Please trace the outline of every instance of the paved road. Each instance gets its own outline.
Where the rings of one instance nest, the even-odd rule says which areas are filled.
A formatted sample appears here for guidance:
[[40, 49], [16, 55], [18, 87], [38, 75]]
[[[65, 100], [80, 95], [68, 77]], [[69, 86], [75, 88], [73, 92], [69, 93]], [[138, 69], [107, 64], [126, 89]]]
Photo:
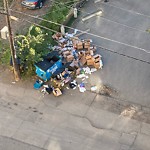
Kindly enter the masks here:
[[44, 150], [41, 148], [39, 148], [35, 146], [28, 144], [27, 144], [23, 142], [21, 142], [12, 138], [4, 137], [5, 136], [0, 136], [0, 149], [3, 150]]
[[43, 97], [40, 92], [34, 90], [29, 84], [25, 84], [24, 87], [19, 86], [19, 84], [5, 84], [1, 79], [0, 86], [0, 149], [3, 150], [55, 150], [77, 150], [99, 150], [100, 148], [103, 150], [149, 150], [150, 148], [149, 139], [150, 141], [150, 124], [145, 123], [140, 121], [140, 122], [113, 112], [105, 110], [105, 108], [99, 106], [104, 99], [108, 99], [104, 96], [102, 96], [87, 91], [86, 93], [82, 94], [77, 90], [69, 90], [64, 93], [64, 95], [59, 98], [57, 98], [52, 95], [46, 95]]
[[[115, 98], [108, 97], [89, 92], [81, 94], [78, 90], [67, 90], [61, 97], [57, 98], [51, 95], [42, 96], [40, 92], [36, 91], [32, 88], [34, 80], [32, 82], [23, 84], [19, 83], [14, 84], [12, 78], [8, 81], [8, 77], [11, 73], [4, 74], [0, 71], [0, 150], [83, 150], [150, 150], [150, 124], [147, 123], [150, 112], [148, 97], [150, 95], [149, 90], [150, 86], [148, 80], [150, 73], [149, 64], [143, 63], [111, 53], [106, 51], [100, 50], [103, 56], [105, 67], [99, 72], [90, 76], [91, 84], [96, 84], [95, 79], [98, 81], [97, 84], [103, 83], [108, 84], [113, 88], [119, 91], [119, 95], [113, 95]], [[92, 18], [85, 23], [79, 22], [76, 27], [84, 30], [87, 28], [91, 28], [92, 33], [132, 45], [146, 49], [148, 49], [149, 34], [139, 31], [147, 29], [149, 22], [149, 17], [141, 17], [145, 23], [141, 24], [138, 21], [139, 14], [121, 10], [117, 6], [121, 7], [128, 10], [137, 11], [149, 15], [148, 3], [150, 2], [144, 3], [145, 7], [135, 0], [129, 1], [119, 1], [113, 0], [108, 3], [99, 3], [95, 4], [89, 1], [83, 11], [91, 11], [91, 12], [97, 8], [103, 8], [104, 12], [103, 17]], [[127, 47], [117, 43], [95, 37], [91, 37], [96, 44], [106, 47], [111, 49], [113, 47], [115, 51], [143, 59], [149, 62], [149, 55], [141, 51], [137, 52], [136, 48]], [[135, 110], [132, 115], [125, 117], [121, 114], [127, 106], [131, 105], [134, 103], [142, 104], [137, 106], [137, 113]], [[137, 119], [131, 119], [137, 114], [142, 114], [144, 109], [147, 113], [148, 117], [146, 119], [142, 116]], [[130, 29], [136, 26], [137, 30]], [[111, 10], [109, 5], [115, 5], [117, 7], [111, 6]], [[129, 109], [130, 114], [133, 109]], [[147, 105], [147, 107], [143, 107], [141, 106]], [[118, 23], [111, 22], [117, 21]], [[83, 16], [86, 14], [80, 14]], [[113, 20], [109, 21], [105, 19]]]
[[[94, 44], [98, 45], [105, 48], [118, 52], [118, 53], [132, 57], [148, 62], [146, 63], [126, 57], [121, 56], [117, 54], [104, 50], [100, 49], [98, 52], [102, 54], [104, 61], [104, 69], [100, 72], [95, 75], [95, 79], [100, 79], [102, 83], [107, 84], [118, 91], [121, 99], [146, 106], [150, 106], [149, 96], [150, 94], [150, 63], [150, 34], [146, 32], [150, 25], [150, 12], [148, 8], [150, 1], [146, 0], [142, 1], [133, 0], [129, 1], [117, 0], [111, 0], [107, 3], [101, 2], [94, 3], [94, 1], [89, 1], [84, 9], [82, 9], [82, 17], [78, 21], [75, 27], [82, 30], [91, 29], [90, 33], [98, 35], [98, 36], [85, 35], [84, 37], [93, 39]], [[101, 17], [97, 16], [91, 18], [83, 22], [80, 20], [89, 13], [95, 12], [95, 11], [102, 9], [103, 13]], [[96, 84], [98, 80], [92, 81]]]

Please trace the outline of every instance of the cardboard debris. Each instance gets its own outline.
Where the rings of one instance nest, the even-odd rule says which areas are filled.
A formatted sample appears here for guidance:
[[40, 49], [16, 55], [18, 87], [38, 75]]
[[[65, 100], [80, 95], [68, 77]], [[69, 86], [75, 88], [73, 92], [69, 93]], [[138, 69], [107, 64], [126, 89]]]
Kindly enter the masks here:
[[95, 63], [94, 61], [94, 66], [96, 69], [100, 68], [100, 61], [96, 61]]
[[69, 55], [71, 54], [69, 50], [67, 50], [63, 52], [63, 57], [65, 58]]
[[53, 35], [52, 38], [56, 40], [58, 40], [62, 38], [62, 34], [61, 33], [57, 33]]
[[78, 68], [76, 71], [76, 75], [79, 75], [81, 70], [81, 68]]
[[96, 46], [92, 46], [88, 49], [91, 50], [94, 52], [96, 52]]
[[81, 66], [82, 64], [82, 66], [86, 64], [87, 60], [86, 60], [85, 56], [83, 56], [79, 59]]
[[90, 55], [90, 50], [89, 49], [85, 51], [85, 55]]
[[78, 51], [78, 57], [79, 59], [84, 56], [85, 56], [85, 52], [84, 51], [80, 51], [79, 53]]
[[87, 56], [86, 54], [86, 60], [88, 60], [92, 58], [92, 56], [88, 54]]
[[83, 43], [80, 41], [78, 41], [78, 43], [76, 45], [77, 50], [82, 50], [83, 48]]
[[94, 51], [92, 50], [90, 50], [90, 55], [93, 56], [94, 55]]
[[[72, 34], [65, 33], [67, 34], [64, 35], [60, 34], [62, 33], [57, 33], [52, 36], [53, 39], [57, 41], [58, 45], [53, 47], [53, 50], [55, 50], [59, 51], [62, 58], [63, 62], [64, 65], [68, 63], [71, 70], [70, 72], [66, 69], [59, 74], [59, 80], [57, 76], [57, 79], [54, 78], [53, 80], [58, 80], [60, 81], [56, 81], [56, 86], [54, 86], [53, 92], [54, 96], [58, 96], [62, 95], [61, 89], [62, 85], [65, 86], [68, 82], [69, 86], [68, 88], [68, 86], [64, 88], [71, 89], [75, 89], [77, 85], [77, 84], [72, 75], [74, 74], [74, 77], [79, 78], [79, 80], [82, 80], [82, 84], [81, 82], [78, 86], [80, 92], [84, 92], [86, 91], [85, 84], [83, 84], [87, 82], [85, 79], [89, 78], [88, 75], [88, 74], [92, 74], [94, 72], [98, 69], [103, 67], [102, 56], [99, 54], [95, 54], [96, 50], [96, 46], [93, 46], [92, 44], [92, 40], [90, 39], [82, 39], [82, 40], [77, 37], [75, 37], [76, 31]], [[96, 91], [97, 89], [97, 87], [96, 86], [92, 86], [91, 89], [91, 91]]]
[[71, 63], [70, 66], [75, 68], [79, 68], [79, 66], [78, 61], [74, 59]]
[[87, 49], [90, 47], [90, 42], [89, 41], [85, 41], [84, 44], [84, 48]]
[[58, 97], [58, 96], [62, 95], [62, 93], [60, 89], [58, 88], [54, 89], [53, 92], [54, 96]]
[[66, 58], [67, 62], [69, 62], [73, 61], [74, 57], [73, 55], [68, 55]]
[[95, 60], [96, 61], [100, 61], [101, 57], [101, 55], [97, 54], [93, 56]]
[[94, 63], [92, 59], [88, 59], [87, 62], [88, 67], [89, 66], [93, 66]]

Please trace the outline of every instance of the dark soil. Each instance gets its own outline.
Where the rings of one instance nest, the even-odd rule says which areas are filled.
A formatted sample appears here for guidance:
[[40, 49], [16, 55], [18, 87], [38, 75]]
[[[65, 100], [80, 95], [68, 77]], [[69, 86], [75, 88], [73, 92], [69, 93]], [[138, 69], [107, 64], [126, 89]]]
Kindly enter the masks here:
[[[14, 0], [10, 6], [10, 13], [13, 17], [14, 16], [18, 18], [18, 21], [12, 20], [11, 19], [12, 29], [14, 33], [25, 33], [29, 27], [30, 27], [31, 23], [29, 23], [25, 20], [29, 20], [30, 22], [37, 23], [40, 21], [37, 19], [31, 18], [31, 17], [27, 15], [32, 15], [37, 16], [41, 16], [45, 14], [46, 14], [46, 12], [50, 9], [51, 5], [52, 2], [50, 0], [46, 0], [42, 9], [38, 9], [34, 10], [27, 9], [22, 7], [21, 4], [18, 4], [17, 1]], [[0, 29], [1, 29], [5, 26], [6, 26], [5, 16], [1, 14], [0, 17]], [[26, 15], [24, 15], [18, 12], [22, 12], [26, 14], [28, 14]], [[0, 3], [1, 5], [3, 4], [1, 3]]]

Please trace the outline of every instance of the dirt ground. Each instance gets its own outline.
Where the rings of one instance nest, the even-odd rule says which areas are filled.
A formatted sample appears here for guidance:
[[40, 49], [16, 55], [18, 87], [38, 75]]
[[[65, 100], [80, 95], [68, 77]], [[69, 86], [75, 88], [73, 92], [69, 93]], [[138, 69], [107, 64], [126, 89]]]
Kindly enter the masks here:
[[36, 79], [36, 77], [32, 76], [34, 77], [26, 79], [23, 78], [18, 82], [15, 81], [13, 71], [11, 67], [7, 67], [2, 65], [0, 65], [0, 82], [8, 85], [16, 85], [18, 87], [24, 88], [28, 87], [29, 89], [33, 89], [33, 85]]
[[[18, 12], [24, 12], [23, 13], [32, 15], [37, 16], [42, 16], [47, 13], [51, 6], [51, 2], [50, 0], [46, 0], [42, 9], [30, 10], [22, 7], [20, 3], [19, 5], [16, 1], [17, 0], [13, 0], [12, 4], [10, 6], [10, 14], [18, 18], [18, 21], [11, 20], [12, 30], [14, 34], [19, 33], [26, 33], [27, 29], [29, 28], [31, 24], [24, 20], [22, 19], [24, 19], [28, 20], [32, 22], [36, 22], [36, 24], [39, 20], [38, 19], [34, 19], [28, 16], [25, 17], [25, 16], [19, 13]], [[0, 66], [0, 83], [1, 81], [8, 84], [15, 82], [14, 81], [13, 72], [9, 69], [1, 65]], [[5, 15], [0, 14], [0, 31], [6, 24]], [[29, 81], [21, 81], [20, 83], [19, 81], [19, 86], [24, 86], [24, 84], [28, 84], [31, 82]], [[13, 11], [19, 11], [17, 12], [15, 12]]]
[[[24, 33], [28, 30], [26, 29], [32, 24], [24, 20], [29, 20], [29, 21], [34, 23], [38, 23], [40, 21], [37, 19], [32, 18], [28, 16], [27, 17], [28, 13], [30, 15], [38, 16], [42, 17], [50, 8], [52, 4], [53, 3], [49, 0], [46, 0], [42, 9], [30, 10], [22, 7], [21, 4], [19, 4], [14, 0], [11, 5], [10, 8], [10, 14], [13, 16], [18, 18], [18, 21], [12, 20], [11, 19], [12, 29], [14, 33]], [[0, 29], [1, 29], [5, 26], [6, 26], [5, 16], [1, 14], [0, 17]], [[26, 14], [27, 14], [26, 16], [21, 14], [21, 13], [18, 12], [22, 12]]]

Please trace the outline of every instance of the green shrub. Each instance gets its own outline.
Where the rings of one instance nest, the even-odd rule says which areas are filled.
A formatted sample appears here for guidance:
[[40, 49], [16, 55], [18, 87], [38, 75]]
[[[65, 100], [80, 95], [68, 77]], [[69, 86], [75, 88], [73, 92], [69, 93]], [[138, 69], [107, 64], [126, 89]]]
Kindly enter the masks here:
[[65, 7], [67, 6], [61, 2], [61, 3], [58, 4], [56, 3], [55, 2], [51, 9], [47, 13], [44, 17], [45, 20], [49, 20], [53, 22], [55, 22], [56, 23], [51, 23], [46, 21], [43, 21], [40, 23], [41, 25], [54, 30], [59, 31], [60, 27], [61, 26], [54, 24], [57, 23], [61, 24], [62, 23], [66, 20], [66, 16], [68, 15], [70, 9], [69, 7]]
[[33, 73], [35, 67], [34, 66], [35, 63], [42, 60], [43, 56], [47, 55], [50, 51], [49, 45], [51, 44], [51, 41], [49, 37], [51, 37], [51, 33], [46, 33], [40, 28], [33, 25], [29, 28], [29, 30], [26, 36], [24, 35], [19, 35], [15, 37], [15, 41], [17, 56], [20, 60], [21, 64], [20, 67], [25, 69], [26, 74], [32, 74], [32, 71]]
[[9, 65], [10, 64], [10, 60], [11, 56], [10, 49], [8, 47], [6, 50], [5, 48], [5, 52], [4, 50], [2, 57], [1, 55], [1, 63], [6, 64], [4, 65]]
[[[35, 74], [35, 69], [34, 64], [39, 61], [42, 60], [43, 56], [44, 56], [50, 52], [50, 48], [47, 48], [51, 45], [52, 45], [56, 44], [52, 38], [53, 32], [49, 30], [32, 25], [29, 29], [28, 33], [25, 35], [17, 35], [15, 39], [15, 41], [17, 56], [20, 60], [21, 64], [20, 67], [23, 68], [22, 71], [22, 76], [25, 77], [29, 77]], [[51, 20], [49, 21], [55, 22], [61, 24], [66, 20], [66, 16], [67, 16], [70, 10], [70, 4], [71, 6], [74, 2], [74, 0], [56, 0], [54, 3], [54, 4], [43, 18], [46, 20]], [[11, 54], [10, 55], [10, 50], [8, 47], [2, 52], [3, 54], [1, 58], [1, 62], [7, 64], [10, 62], [10, 58]], [[60, 27], [61, 26], [45, 21], [43, 21], [39, 24], [50, 29], [54, 30], [59, 31]], [[2, 50], [0, 49], [0, 54]], [[0, 46], [0, 48], [3, 47], [1, 46]]]
[[7, 65], [10, 63], [10, 59], [11, 55], [10, 49], [8, 43], [4, 43], [0, 38], [0, 63]]

